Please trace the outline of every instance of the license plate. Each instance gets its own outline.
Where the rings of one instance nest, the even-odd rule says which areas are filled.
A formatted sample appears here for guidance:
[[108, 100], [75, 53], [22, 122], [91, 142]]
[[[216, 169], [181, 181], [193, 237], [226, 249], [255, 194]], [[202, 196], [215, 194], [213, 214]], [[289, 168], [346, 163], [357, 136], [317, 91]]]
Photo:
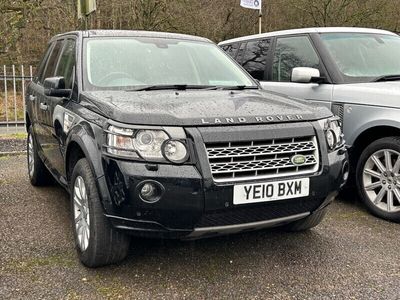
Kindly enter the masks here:
[[263, 202], [281, 200], [304, 197], [309, 195], [309, 178], [300, 179], [283, 181], [270, 182], [264, 183], [235, 185], [234, 188], [233, 202], [235, 205], [242, 204]]

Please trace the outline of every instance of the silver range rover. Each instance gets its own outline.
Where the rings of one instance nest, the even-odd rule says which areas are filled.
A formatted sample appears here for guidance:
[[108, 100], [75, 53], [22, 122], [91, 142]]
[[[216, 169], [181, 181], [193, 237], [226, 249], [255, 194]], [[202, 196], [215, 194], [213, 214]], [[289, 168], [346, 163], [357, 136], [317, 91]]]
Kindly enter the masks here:
[[264, 89], [307, 100], [310, 104], [328, 106], [341, 120], [350, 157], [352, 175], [349, 181], [349, 187], [356, 187], [363, 202], [372, 213], [382, 218], [394, 221], [400, 221], [400, 38], [397, 34], [381, 30], [358, 28], [311, 28], [307, 29], [289, 30], [250, 36], [225, 41], [218, 44], [245, 68], [254, 78], [258, 79]]

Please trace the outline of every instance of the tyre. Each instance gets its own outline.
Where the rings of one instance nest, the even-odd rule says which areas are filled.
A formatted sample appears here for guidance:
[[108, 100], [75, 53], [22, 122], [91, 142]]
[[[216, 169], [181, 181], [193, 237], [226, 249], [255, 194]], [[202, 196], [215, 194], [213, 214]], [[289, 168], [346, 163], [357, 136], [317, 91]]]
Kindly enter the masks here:
[[36, 143], [33, 132], [32, 126], [30, 126], [28, 130], [27, 143], [27, 153], [28, 173], [30, 181], [33, 186], [41, 186], [49, 184], [53, 182], [52, 176], [49, 172], [44, 164], [38, 154]]
[[385, 137], [374, 142], [367, 146], [361, 155], [357, 165], [356, 176], [356, 183], [360, 197], [362, 201], [370, 212], [376, 216], [388, 220], [398, 222], [400, 221], [400, 137]]
[[76, 247], [80, 261], [85, 265], [89, 267], [97, 267], [116, 263], [122, 260], [127, 256], [129, 248], [129, 237], [113, 228], [108, 219], [104, 216], [104, 212], [93, 175], [87, 159], [83, 158], [78, 161], [74, 167], [70, 184], [73, 228]]
[[326, 214], [328, 208], [326, 207], [322, 209], [313, 213], [305, 218], [295, 221], [284, 226], [284, 230], [294, 232], [304, 231], [308, 230], [318, 225], [322, 221]]

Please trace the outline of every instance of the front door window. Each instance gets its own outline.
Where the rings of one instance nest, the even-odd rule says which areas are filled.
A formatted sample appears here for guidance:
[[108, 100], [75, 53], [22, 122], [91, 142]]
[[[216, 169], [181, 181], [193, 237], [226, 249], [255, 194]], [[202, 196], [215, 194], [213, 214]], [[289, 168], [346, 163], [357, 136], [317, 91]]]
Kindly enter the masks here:
[[306, 36], [298, 36], [296, 37], [285, 37], [279, 38], [278, 37], [274, 54], [272, 70], [272, 81], [283, 82], [290, 82], [291, 78], [292, 69], [296, 67], [307, 67], [319, 69], [319, 58], [308, 37]]

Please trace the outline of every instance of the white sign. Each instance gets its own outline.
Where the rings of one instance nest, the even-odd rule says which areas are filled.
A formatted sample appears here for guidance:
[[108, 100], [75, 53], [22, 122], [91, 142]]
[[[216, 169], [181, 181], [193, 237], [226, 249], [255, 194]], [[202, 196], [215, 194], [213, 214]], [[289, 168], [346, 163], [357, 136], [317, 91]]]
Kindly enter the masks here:
[[77, 0], [78, 19], [79, 19], [88, 15], [95, 11], [96, 11], [96, 0]]
[[241, 0], [241, 1], [240, 5], [245, 8], [254, 9], [260, 10], [261, 8], [261, 4], [262, 0]]

